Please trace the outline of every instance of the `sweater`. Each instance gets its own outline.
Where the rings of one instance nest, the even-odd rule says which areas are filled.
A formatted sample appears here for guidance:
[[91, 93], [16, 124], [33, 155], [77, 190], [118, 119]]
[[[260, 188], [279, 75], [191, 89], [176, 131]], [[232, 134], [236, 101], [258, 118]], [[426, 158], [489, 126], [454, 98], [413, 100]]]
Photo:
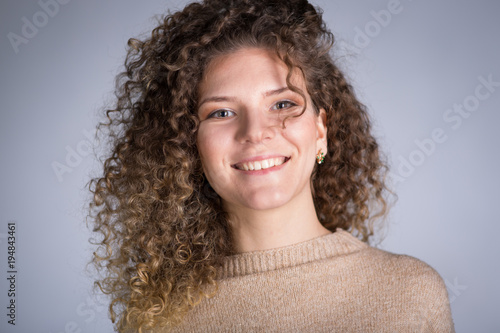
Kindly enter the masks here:
[[[427, 264], [410, 256], [393, 254], [370, 246], [340, 228], [336, 232], [295, 244], [273, 249], [243, 253], [226, 257], [218, 273], [218, 290], [216, 295], [203, 301], [189, 311], [182, 324], [171, 332], [345, 332], [455, 332], [446, 286], [438, 273]], [[160, 328], [154, 332], [168, 332]]]

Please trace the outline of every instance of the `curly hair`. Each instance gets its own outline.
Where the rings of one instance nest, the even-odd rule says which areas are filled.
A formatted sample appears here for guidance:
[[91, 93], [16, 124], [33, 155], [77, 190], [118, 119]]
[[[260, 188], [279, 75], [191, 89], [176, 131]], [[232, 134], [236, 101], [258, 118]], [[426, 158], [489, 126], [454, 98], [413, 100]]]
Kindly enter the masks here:
[[226, 212], [222, 208], [221, 200], [204, 177], [196, 143], [198, 125], [197, 106], [198, 86], [208, 63], [216, 57], [246, 47], [264, 48], [276, 53], [288, 68], [287, 85], [296, 92], [289, 80], [294, 69], [300, 70], [305, 79], [307, 91], [316, 109], [323, 108], [327, 113], [328, 157], [321, 166], [316, 165], [311, 178], [314, 203], [320, 223], [331, 231], [340, 228], [350, 231], [366, 242], [374, 233], [374, 220], [387, 212], [384, 179], [387, 169], [371, 131], [371, 124], [365, 108], [356, 98], [352, 87], [332, 60], [330, 50], [335, 39], [323, 21], [321, 11], [304, 0], [207, 0], [190, 4], [181, 11], [164, 16], [148, 39], [129, 39], [125, 70], [116, 79], [116, 105], [105, 113], [107, 118], [98, 128], [110, 140], [111, 146], [103, 164], [102, 176], [92, 179], [89, 186], [93, 195], [89, 215], [97, 238], [92, 241], [97, 246], [92, 261], [103, 275], [96, 283], [103, 293], [111, 296], [110, 313], [117, 330], [136, 329], [140, 332], [158, 326], [175, 327], [190, 309], [217, 292], [217, 270], [224, 257], [236, 253]]

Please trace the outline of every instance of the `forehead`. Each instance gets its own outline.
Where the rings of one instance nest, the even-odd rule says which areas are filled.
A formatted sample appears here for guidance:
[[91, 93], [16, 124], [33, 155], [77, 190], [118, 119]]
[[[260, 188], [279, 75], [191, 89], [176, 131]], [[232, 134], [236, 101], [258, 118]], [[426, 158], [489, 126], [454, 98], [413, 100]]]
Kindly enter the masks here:
[[[243, 48], [236, 51], [216, 57], [207, 66], [199, 87], [199, 96], [216, 95], [225, 93], [228, 91], [240, 92], [244, 93], [248, 89], [256, 90], [261, 89], [275, 89], [287, 86], [286, 79], [288, 73], [288, 69], [284, 62], [279, 59], [275, 53], [264, 49], [256, 48]], [[303, 88], [303, 80], [301, 75], [298, 75], [298, 69], [291, 79], [291, 83], [301, 89]]]

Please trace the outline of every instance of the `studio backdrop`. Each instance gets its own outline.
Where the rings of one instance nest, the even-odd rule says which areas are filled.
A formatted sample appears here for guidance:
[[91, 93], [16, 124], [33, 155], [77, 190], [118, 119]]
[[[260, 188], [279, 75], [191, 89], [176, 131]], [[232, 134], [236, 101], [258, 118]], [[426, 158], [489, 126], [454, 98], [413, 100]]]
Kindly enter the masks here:
[[[388, 251], [411, 255], [428, 263], [440, 273], [446, 283], [457, 332], [500, 332], [500, 259], [500, 218], [497, 210], [500, 204], [500, 129], [500, 42], [500, 1], [478, 1], [384, 0], [342, 1], [316, 0], [315, 4], [324, 9], [324, 17], [336, 38], [333, 56], [347, 74], [360, 100], [366, 105], [373, 120], [375, 133], [391, 166], [390, 183], [399, 198], [388, 216], [385, 239], [379, 246]], [[94, 249], [89, 244], [91, 233], [85, 222], [89, 193], [86, 183], [100, 169], [93, 150], [100, 148], [94, 137], [96, 124], [102, 119], [103, 110], [113, 104], [114, 78], [122, 69], [128, 38], [146, 36], [156, 24], [155, 16], [183, 8], [187, 1], [159, 0], [140, 1], [136, 0], [5, 0], [0, 3], [0, 75], [1, 85], [0, 148], [1, 164], [0, 181], [0, 331], [60, 333], [112, 332], [106, 304], [92, 293], [93, 278], [86, 266]]]

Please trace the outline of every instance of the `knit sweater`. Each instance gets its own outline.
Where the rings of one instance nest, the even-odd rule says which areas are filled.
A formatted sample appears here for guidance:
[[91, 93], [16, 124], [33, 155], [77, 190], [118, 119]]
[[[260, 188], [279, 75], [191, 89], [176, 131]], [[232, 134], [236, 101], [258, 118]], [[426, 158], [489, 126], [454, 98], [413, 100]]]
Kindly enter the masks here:
[[[244, 253], [226, 257], [223, 266], [219, 269], [218, 292], [214, 297], [206, 299], [189, 311], [183, 323], [171, 332], [316, 332], [454, 332], [447, 291], [442, 279], [436, 271], [424, 262], [406, 255], [398, 255], [368, 246], [342, 229], [337, 228], [336, 232], [295, 244], [273, 249]], [[162, 333], [167, 330], [157, 329]]]

